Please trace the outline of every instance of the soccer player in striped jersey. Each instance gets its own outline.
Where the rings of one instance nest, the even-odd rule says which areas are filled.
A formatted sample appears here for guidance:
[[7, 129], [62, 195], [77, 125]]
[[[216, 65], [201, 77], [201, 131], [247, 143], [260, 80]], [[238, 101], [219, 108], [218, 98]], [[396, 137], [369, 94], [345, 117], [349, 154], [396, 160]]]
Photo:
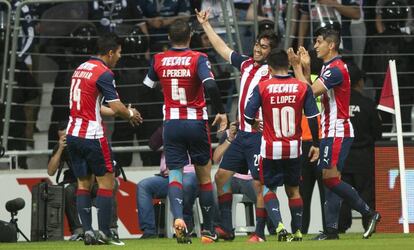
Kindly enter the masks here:
[[182, 168], [189, 164], [188, 155], [190, 155], [191, 161], [195, 166], [200, 186], [199, 198], [203, 215], [202, 243], [211, 243], [219, 239], [214, 231], [212, 222], [214, 201], [213, 196], [213, 189], [211, 181], [211, 149], [206, 102], [204, 96], [204, 88], [208, 93], [211, 101], [217, 112], [213, 125], [217, 124], [220, 126], [218, 131], [225, 131], [228, 122], [217, 86], [210, 68], [210, 64], [205, 54], [190, 50], [189, 45], [191, 37], [191, 29], [188, 23], [182, 20], [175, 20], [169, 29], [169, 37], [172, 47], [167, 51], [154, 55], [149, 71], [143, 83], [152, 88], [156, 86], [156, 80], [160, 83], [164, 96], [164, 149], [166, 160], [166, 164], [169, 170], [169, 189], [168, 194], [171, 205], [171, 210], [174, 217], [174, 225], [178, 243], [191, 243], [183, 217]]
[[[232, 204], [231, 178], [235, 172], [243, 174], [247, 174], [249, 169], [254, 180], [255, 188], [257, 193], [256, 208], [256, 228], [255, 233], [250, 236], [248, 242], [263, 242], [265, 239], [264, 231], [267, 215], [261, 190], [262, 186], [259, 180], [258, 169], [258, 161], [260, 150], [260, 143], [261, 133], [253, 128], [245, 121], [244, 114], [246, 103], [253, 90], [259, 82], [269, 79], [271, 77], [266, 60], [268, 55], [272, 49], [277, 47], [279, 40], [275, 33], [271, 31], [266, 31], [258, 35], [253, 51], [253, 57], [249, 57], [238, 53], [229, 48], [226, 44], [214, 31], [208, 20], [210, 11], [197, 11], [197, 18], [204, 30], [214, 48], [221, 57], [230, 63], [241, 72], [240, 89], [238, 107], [238, 114], [239, 130], [236, 138], [225, 153], [215, 177], [217, 187], [219, 207], [221, 216], [221, 224], [215, 229], [219, 236], [225, 240], [232, 240], [234, 237], [231, 212]], [[275, 199], [269, 196], [265, 198], [268, 204], [272, 204], [273, 211], [279, 212], [279, 205]], [[282, 234], [288, 234], [281, 223], [276, 232]], [[261, 117], [261, 112], [258, 113], [259, 117]]]
[[[77, 68], [73, 74], [70, 90], [70, 113], [67, 131], [67, 146], [72, 162], [73, 171], [77, 179], [78, 184], [77, 197], [77, 208], [85, 234], [84, 241], [85, 245], [104, 244], [125, 245], [113, 236], [110, 230], [113, 203], [114, 171], [111, 148], [104, 134], [104, 129], [101, 114], [109, 116], [118, 116], [130, 121], [134, 125], [139, 125], [142, 121], [140, 114], [134, 109], [128, 108], [121, 102], [115, 88], [114, 75], [110, 68], [114, 67], [121, 55], [121, 41], [115, 34], [109, 33], [100, 37], [97, 42], [97, 56], [92, 57]], [[97, 192], [96, 203], [98, 215], [99, 234], [95, 236], [92, 226], [91, 208], [92, 206], [90, 190], [94, 180], [95, 176], [99, 187]], [[109, 108], [101, 105], [103, 101], [108, 102]]]
[[[352, 186], [341, 180], [341, 172], [344, 167], [344, 163], [352, 143], [354, 132], [350, 120], [349, 113], [350, 91], [350, 78], [346, 64], [342, 60], [339, 54], [340, 35], [339, 31], [329, 27], [317, 29], [315, 36], [316, 38], [314, 47], [317, 53], [317, 57], [322, 59], [324, 63], [319, 76], [311, 85], [312, 90], [315, 96], [322, 96], [321, 120], [322, 134], [322, 138], [320, 146], [321, 156], [318, 165], [319, 170], [322, 171], [322, 177], [325, 188], [325, 205], [324, 209], [325, 217], [326, 231], [315, 237], [315, 240], [338, 239], [338, 221], [342, 199], [348, 203], [353, 209], [370, 218], [368, 228], [363, 234], [363, 238], [367, 239], [374, 233], [377, 222], [382, 218], [379, 213], [371, 209]], [[291, 61], [296, 77], [311, 84], [310, 77], [310, 58], [308, 53], [302, 46], [296, 55], [291, 48], [289, 51], [290, 58], [297, 58]]]
[[[313, 145], [309, 152], [310, 162], [316, 161], [319, 156], [319, 134], [317, 118], [319, 112], [311, 88], [304, 82], [298, 80], [288, 74], [289, 63], [287, 54], [284, 50], [273, 49], [268, 58], [268, 63], [273, 77], [268, 80], [261, 82], [255, 87], [246, 107], [244, 116], [246, 121], [257, 128], [262, 120], [254, 118], [261, 107], [263, 114], [263, 131], [262, 135], [259, 165], [261, 182], [265, 185], [263, 192], [264, 197], [269, 196], [276, 197], [275, 190], [278, 186], [284, 184], [286, 193], [289, 199], [289, 204], [292, 220], [292, 236], [285, 240], [302, 241], [301, 228], [302, 224], [303, 202], [299, 190], [301, 171], [301, 131], [302, 109], [308, 120], [313, 140]], [[277, 225], [281, 221], [267, 207], [272, 224]]]

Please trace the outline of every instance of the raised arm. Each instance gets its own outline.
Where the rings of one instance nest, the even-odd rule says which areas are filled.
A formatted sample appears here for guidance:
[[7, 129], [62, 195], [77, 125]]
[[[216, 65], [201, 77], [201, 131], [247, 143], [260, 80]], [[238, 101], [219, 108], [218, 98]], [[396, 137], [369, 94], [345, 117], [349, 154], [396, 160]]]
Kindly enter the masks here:
[[217, 35], [213, 28], [208, 21], [210, 9], [203, 11], [198, 11], [196, 8], [195, 12], [198, 20], [209, 39], [213, 47], [220, 56], [225, 60], [229, 62], [230, 62], [230, 56], [233, 50]]

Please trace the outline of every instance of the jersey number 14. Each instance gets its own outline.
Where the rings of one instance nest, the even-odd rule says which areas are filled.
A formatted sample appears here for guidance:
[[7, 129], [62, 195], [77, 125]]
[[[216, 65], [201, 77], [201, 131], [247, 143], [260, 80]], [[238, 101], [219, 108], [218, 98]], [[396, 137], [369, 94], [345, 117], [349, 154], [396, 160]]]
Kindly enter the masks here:
[[70, 104], [69, 102], [70, 110], [72, 107], [74, 102], [76, 102], [76, 109], [79, 110], [80, 110], [81, 106], [81, 89], [79, 88], [80, 82], [81, 84], [81, 79], [72, 79], [70, 93]]

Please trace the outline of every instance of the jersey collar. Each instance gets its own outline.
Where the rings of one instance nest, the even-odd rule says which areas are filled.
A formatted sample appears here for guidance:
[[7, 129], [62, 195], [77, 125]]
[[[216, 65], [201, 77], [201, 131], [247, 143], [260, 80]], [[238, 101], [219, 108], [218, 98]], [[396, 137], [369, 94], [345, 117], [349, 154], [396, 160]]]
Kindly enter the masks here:
[[328, 61], [328, 62], [322, 64], [325, 66], [329, 65], [329, 64], [338, 59], [339, 59], [343, 58], [339, 55], [335, 57]]
[[273, 78], [282, 79], [286, 79], [291, 77], [292, 76], [288, 74], [286, 75], [273, 75]]
[[189, 48], [179, 48], [171, 47], [170, 50], [177, 51], [186, 51], [191, 49]]

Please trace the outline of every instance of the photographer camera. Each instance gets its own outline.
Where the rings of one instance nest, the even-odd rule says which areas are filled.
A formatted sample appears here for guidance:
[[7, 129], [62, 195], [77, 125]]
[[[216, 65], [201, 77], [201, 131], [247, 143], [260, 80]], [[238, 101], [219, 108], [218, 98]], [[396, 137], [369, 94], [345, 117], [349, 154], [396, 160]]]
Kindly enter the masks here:
[[[49, 176], [53, 176], [57, 171], [56, 181], [59, 185], [63, 185], [67, 184], [64, 190], [65, 204], [65, 213], [67, 217], [71, 234], [70, 241], [79, 241], [83, 240], [84, 234], [77, 210], [76, 205], [76, 199], [77, 181], [72, 170], [72, 163], [67, 150], [66, 137], [67, 122], [60, 122], [58, 126], [58, 133], [59, 143], [55, 145], [53, 152], [48, 164], [48, 168], [47, 172]], [[118, 236], [117, 227], [117, 203], [114, 197], [115, 202], [113, 204], [113, 216], [111, 226], [111, 231], [116, 237]], [[96, 181], [92, 186], [91, 191], [92, 197], [96, 197], [97, 187]], [[60, 176], [66, 162], [68, 168], [63, 172], [64, 177], [62, 182], [59, 182]], [[113, 195], [115, 196], [118, 190], [118, 183], [115, 182]], [[117, 176], [119, 175], [117, 170]]]

